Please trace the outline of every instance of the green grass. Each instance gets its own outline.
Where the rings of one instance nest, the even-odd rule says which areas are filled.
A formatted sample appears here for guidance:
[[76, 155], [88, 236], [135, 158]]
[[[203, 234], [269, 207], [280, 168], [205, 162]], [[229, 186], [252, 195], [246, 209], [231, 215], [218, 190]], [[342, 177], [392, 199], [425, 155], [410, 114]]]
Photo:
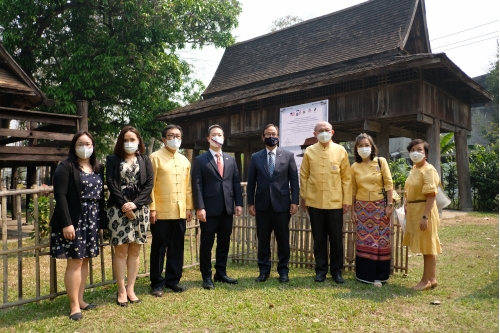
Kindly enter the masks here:
[[[234, 286], [217, 284], [215, 291], [202, 290], [199, 270], [195, 268], [184, 270], [182, 284], [189, 288], [185, 293], [179, 294], [168, 292], [161, 298], [155, 298], [149, 295], [149, 282], [147, 278], [138, 279], [136, 292], [144, 302], [121, 309], [115, 304], [116, 286], [112, 285], [87, 291], [85, 300], [101, 305], [97, 310], [84, 313], [84, 320], [75, 323], [68, 319], [68, 301], [66, 296], [17, 308], [7, 309], [0, 312], [0, 331], [7, 332], [255, 332], [498, 332], [499, 291], [498, 286], [498, 220], [485, 223], [477, 217], [460, 217], [463, 223], [457, 224], [454, 219], [443, 221], [440, 231], [443, 253], [438, 258], [438, 275], [439, 287], [433, 291], [415, 292], [410, 288], [418, 282], [422, 272], [423, 258], [414, 254], [409, 258], [410, 271], [406, 277], [396, 272], [385, 286], [379, 289], [355, 281], [354, 272], [345, 272], [346, 284], [337, 287], [330, 278], [324, 283], [313, 283], [314, 270], [291, 268], [289, 284], [279, 284], [275, 271], [267, 282], [258, 284], [253, 281], [259, 272], [256, 265], [229, 265], [228, 274], [239, 279], [239, 284]], [[440, 300], [441, 306], [430, 305], [433, 300]]]
[[472, 211], [474, 212], [469, 212], [468, 215], [474, 217], [486, 217], [499, 218], [499, 216], [498, 212], [480, 211]]

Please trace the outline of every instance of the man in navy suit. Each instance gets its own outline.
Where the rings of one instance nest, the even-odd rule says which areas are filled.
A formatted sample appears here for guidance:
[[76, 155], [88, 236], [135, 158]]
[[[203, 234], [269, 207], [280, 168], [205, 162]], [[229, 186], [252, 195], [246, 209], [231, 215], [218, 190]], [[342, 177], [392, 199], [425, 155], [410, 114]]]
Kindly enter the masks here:
[[196, 210], [196, 215], [200, 222], [200, 269], [203, 280], [202, 287], [206, 289], [214, 289], [212, 278], [211, 254], [216, 232], [217, 236], [216, 258], [214, 280], [218, 282], [237, 284], [237, 280], [227, 276], [226, 267], [233, 221], [233, 214], [239, 217], [242, 213], [243, 201], [240, 180], [236, 162], [233, 157], [222, 152], [222, 146], [224, 142], [224, 136], [222, 128], [218, 125], [209, 126], [207, 139], [211, 148], [205, 153], [193, 159], [191, 179], [194, 205]]
[[289, 233], [289, 221], [291, 216], [297, 212], [299, 201], [299, 185], [297, 168], [293, 153], [278, 147], [279, 138], [277, 125], [269, 124], [262, 130], [262, 139], [267, 147], [252, 155], [249, 171], [247, 190], [248, 208], [251, 215], [256, 217], [258, 244], [258, 263], [260, 274], [255, 281], [262, 282], [267, 280], [271, 271], [270, 250], [271, 231], [274, 231], [278, 247], [278, 254], [279, 262], [277, 268], [279, 276], [279, 282], [284, 283], [289, 281], [289, 271], [288, 264], [290, 256]]

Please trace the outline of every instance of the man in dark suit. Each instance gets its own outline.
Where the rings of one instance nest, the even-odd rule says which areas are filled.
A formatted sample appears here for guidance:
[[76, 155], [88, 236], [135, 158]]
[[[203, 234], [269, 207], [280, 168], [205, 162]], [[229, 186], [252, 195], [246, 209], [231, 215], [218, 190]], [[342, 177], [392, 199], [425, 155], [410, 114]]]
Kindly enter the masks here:
[[243, 201], [240, 180], [236, 162], [233, 157], [222, 152], [222, 147], [224, 140], [223, 129], [218, 125], [209, 126], [207, 139], [211, 148], [205, 153], [193, 159], [191, 179], [192, 183], [193, 199], [197, 217], [200, 221], [200, 269], [203, 280], [202, 287], [206, 289], [214, 289], [212, 278], [211, 253], [216, 232], [217, 236], [216, 258], [214, 280], [218, 282], [237, 284], [237, 280], [227, 276], [226, 267], [233, 221], [233, 214], [239, 217], [242, 213]]
[[248, 176], [247, 195], [249, 213], [256, 218], [258, 242], [258, 263], [260, 274], [255, 281], [263, 282], [268, 279], [271, 267], [270, 257], [271, 253], [270, 248], [271, 232], [274, 231], [278, 247], [278, 255], [279, 261], [277, 269], [279, 276], [279, 282], [284, 283], [289, 281], [289, 271], [288, 264], [290, 256], [289, 233], [289, 221], [291, 216], [297, 212], [299, 201], [299, 185], [297, 168], [293, 153], [278, 147], [279, 138], [277, 125], [269, 124], [262, 130], [262, 139], [267, 147], [252, 155]]

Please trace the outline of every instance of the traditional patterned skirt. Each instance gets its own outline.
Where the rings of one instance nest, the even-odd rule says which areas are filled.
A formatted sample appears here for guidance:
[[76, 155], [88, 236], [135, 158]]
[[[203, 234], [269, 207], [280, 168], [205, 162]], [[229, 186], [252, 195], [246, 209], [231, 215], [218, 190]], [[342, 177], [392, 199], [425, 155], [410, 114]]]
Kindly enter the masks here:
[[375, 281], [379, 281], [383, 282], [388, 280], [390, 272], [391, 252], [390, 236], [391, 236], [390, 220], [385, 215], [385, 199], [375, 201], [360, 201], [356, 200], [355, 208], [357, 223], [356, 256], [356, 278], [362, 282], [371, 283]]

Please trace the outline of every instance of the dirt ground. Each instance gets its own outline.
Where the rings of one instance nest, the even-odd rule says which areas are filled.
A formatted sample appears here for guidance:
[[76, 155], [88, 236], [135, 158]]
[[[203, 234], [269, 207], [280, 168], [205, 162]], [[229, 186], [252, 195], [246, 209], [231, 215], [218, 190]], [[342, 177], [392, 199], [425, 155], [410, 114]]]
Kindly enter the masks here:
[[444, 210], [441, 216], [441, 225], [448, 225], [465, 224], [463, 223], [472, 224], [499, 224], [499, 217], [485, 216], [480, 217], [472, 216], [468, 216], [468, 212], [464, 212], [456, 210]]

